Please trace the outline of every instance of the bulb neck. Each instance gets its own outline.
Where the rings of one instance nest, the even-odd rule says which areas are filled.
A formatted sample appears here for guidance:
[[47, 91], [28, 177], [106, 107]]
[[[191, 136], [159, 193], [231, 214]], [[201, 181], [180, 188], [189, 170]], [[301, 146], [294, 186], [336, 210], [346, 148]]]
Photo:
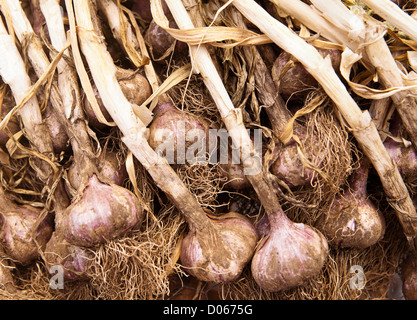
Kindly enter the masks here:
[[278, 208], [280, 209], [272, 213], [268, 214], [268, 218], [270, 225], [270, 233], [274, 230], [278, 230], [288, 225], [293, 222], [286, 216], [286, 215], [282, 209], [283, 208]]

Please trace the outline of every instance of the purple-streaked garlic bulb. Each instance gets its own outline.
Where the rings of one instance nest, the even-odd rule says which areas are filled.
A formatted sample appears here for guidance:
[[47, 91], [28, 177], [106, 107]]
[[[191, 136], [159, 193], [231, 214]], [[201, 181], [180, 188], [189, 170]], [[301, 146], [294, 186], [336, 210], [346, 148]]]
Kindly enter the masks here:
[[192, 114], [177, 109], [173, 104], [164, 102], [158, 105], [154, 110], [154, 118], [149, 127], [149, 144], [154, 150], [158, 150], [171, 164], [184, 164], [194, 160], [200, 150], [201, 151], [202, 161], [207, 161], [206, 155], [209, 151], [209, 126], [208, 122]]
[[417, 258], [414, 253], [410, 253], [408, 257], [402, 262], [400, 266], [401, 270], [401, 278], [403, 283], [402, 286], [403, 293], [406, 300], [417, 300]]
[[[168, 51], [173, 49], [174, 57], [179, 57], [188, 51], [188, 46], [184, 42], [178, 41], [174, 38], [166, 31], [153, 20], [152, 20], [145, 34], [144, 38], [155, 61], [159, 61], [159, 59], [164, 57], [171, 51]], [[174, 20], [170, 15], [168, 15], [170, 20], [170, 27], [177, 28], [176, 24]], [[164, 61], [163, 59], [160, 61]]]
[[53, 230], [52, 221], [49, 215], [37, 224], [39, 219], [41, 218], [42, 210], [28, 205], [18, 205], [6, 198], [6, 195], [0, 191], [0, 239], [7, 255], [12, 259], [23, 265], [29, 264], [40, 256], [39, 249], [44, 247], [51, 237]]
[[56, 216], [56, 231], [66, 240], [71, 244], [78, 246], [91, 247], [117, 238], [138, 227], [142, 221], [143, 217], [143, 209], [136, 196], [130, 191], [122, 187], [115, 184], [108, 184], [100, 181], [96, 174], [92, 174], [85, 185], [79, 189], [77, 194], [73, 199], [71, 204], [63, 213]]
[[301, 285], [310, 279], [319, 274], [328, 256], [328, 245], [324, 236], [317, 230], [305, 224], [292, 222], [281, 210], [275, 214], [268, 215], [269, 227], [264, 225], [262, 227], [263, 232], [268, 232], [261, 241], [252, 259], [251, 268], [253, 277], [256, 282], [264, 291], [275, 292], [287, 290]]
[[364, 249], [371, 246], [378, 242], [384, 236], [385, 230], [385, 221], [384, 217], [380, 211], [370, 199], [367, 192], [367, 186], [369, 167], [369, 163], [366, 159], [361, 161], [361, 167], [356, 170], [350, 178], [349, 186], [341, 195], [337, 195], [333, 203], [328, 212], [327, 211], [319, 223], [330, 244], [340, 248], [349, 247]]
[[[318, 83], [315, 79], [304, 67], [300, 62], [294, 60], [290, 61], [294, 58], [287, 52], [283, 51], [276, 60], [272, 68], [271, 72], [279, 92], [284, 99], [285, 100], [291, 99], [293, 101], [304, 103], [307, 96], [311, 91], [315, 90], [319, 87]], [[331, 61], [334, 69], [338, 72], [341, 59], [341, 52], [337, 50], [317, 49], [323, 57], [330, 56]]]
[[45, 261], [49, 271], [54, 266], [61, 266], [63, 270], [63, 275], [65, 280], [77, 280], [86, 278], [87, 271], [93, 256], [92, 252], [85, 248], [69, 244], [63, 237], [54, 232], [51, 238], [47, 244], [44, 251]]
[[384, 143], [386, 149], [391, 158], [396, 164], [398, 168], [401, 175], [406, 182], [414, 182], [417, 178], [417, 153], [413, 145], [407, 146], [406, 147], [403, 143], [395, 141], [389, 138], [387, 138]]
[[[132, 5], [132, 11], [136, 12], [139, 15], [140, 19], [146, 23], [150, 23], [152, 21], [153, 17], [151, 12], [150, 1], [151, 0], [135, 0]], [[161, 3], [165, 14], [167, 14], [170, 12], [169, 9], [164, 0], [162, 0]]]
[[234, 281], [241, 273], [244, 266], [250, 261], [256, 246], [258, 239], [258, 235], [256, 230], [250, 221], [242, 215], [234, 212], [230, 212], [218, 217], [210, 217], [208, 228], [199, 228], [200, 230], [191, 225], [188, 233], [182, 241], [180, 258], [182, 264], [188, 273], [203, 281], [218, 283], [222, 283]]
[[[296, 187], [308, 185], [316, 178], [318, 173], [313, 169], [305, 165], [304, 164], [298, 150], [297, 142], [292, 138], [286, 145], [278, 144], [274, 151], [275, 157], [276, 160], [271, 164], [270, 171], [279, 179], [285, 183], [290, 187]], [[312, 164], [319, 169], [324, 159], [325, 154], [317, 154], [312, 151], [314, 149], [309, 146], [310, 142], [307, 142], [306, 133], [304, 129], [295, 127], [294, 132], [304, 144], [304, 149], [305, 155]]]
[[[16, 117], [12, 117], [8, 123], [5, 129], [1, 130], [0, 131], [0, 146], [2, 146], [6, 145], [6, 144], [9, 139], [9, 134], [7, 133], [14, 134], [21, 130], [20, 129], [19, 123]], [[2, 119], [10, 112], [14, 105], [14, 101], [12, 102], [8, 97], [8, 95], [6, 95], [3, 100], [2, 104], [0, 106], [0, 120], [4, 120]]]
[[117, 185], [122, 186], [124, 182], [128, 177], [126, 169], [125, 164], [119, 160], [116, 153], [108, 150], [104, 150], [98, 160], [97, 168], [100, 173], [100, 177], [104, 178], [108, 181]]

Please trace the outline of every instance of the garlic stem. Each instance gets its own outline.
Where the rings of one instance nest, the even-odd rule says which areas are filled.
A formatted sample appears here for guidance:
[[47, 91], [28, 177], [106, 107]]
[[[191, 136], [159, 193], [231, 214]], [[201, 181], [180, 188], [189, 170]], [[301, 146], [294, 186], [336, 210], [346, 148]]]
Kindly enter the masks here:
[[[99, 9], [105, 14], [107, 21], [113, 33], [113, 35], [116, 40], [123, 49], [124, 46], [121, 33], [121, 24], [119, 10], [117, 6], [113, 1], [109, 0], [98, 0], [98, 5]], [[142, 57], [149, 57], [145, 42], [141, 34], [136, 38], [133, 31], [133, 27], [125, 17], [126, 16], [122, 15], [123, 22], [126, 27], [126, 33], [127, 41], [131, 43], [133, 48], [141, 52]], [[154, 92], [158, 89], [160, 84], [160, 80], [153, 66], [152, 61], [150, 61], [143, 66], [147, 78]], [[168, 98], [164, 93], [161, 98], [168, 99]]]
[[[0, 19], [0, 52], [1, 56], [0, 63], [0, 74], [4, 81], [11, 89], [16, 103], [19, 104], [24, 100], [32, 88], [31, 80], [26, 71], [26, 67], [24, 61], [15, 45], [13, 37], [7, 33], [6, 28]], [[47, 128], [43, 121], [39, 103], [34, 94], [19, 111], [23, 124], [25, 135], [38, 152], [49, 158], [54, 158], [54, 151], [52, 141]], [[34, 168], [39, 179], [46, 184], [50, 185], [53, 174], [51, 165], [44, 160], [35, 159]]]
[[377, 14], [389, 22], [397, 28], [406, 34], [415, 41], [417, 41], [417, 21], [412, 17], [405, 12], [397, 5], [393, 1], [387, 0], [363, 0], [361, 1], [370, 8]]
[[[261, 55], [256, 46], [243, 46], [242, 50], [248, 62], [252, 60], [254, 64], [253, 68], [254, 72], [255, 81], [260, 103], [264, 106], [271, 124], [271, 126], [277, 137], [281, 134], [288, 122], [291, 120], [292, 116], [290, 112], [287, 108], [284, 101], [277, 91], [271, 72], [267, 67]], [[234, 22], [239, 28], [248, 29], [242, 15], [235, 9], [231, 14]]]
[[[8, 34], [3, 22], [0, 19], [0, 53], [2, 58], [0, 60], [0, 72], [3, 79], [11, 88], [16, 104], [19, 104], [30, 90], [32, 84], [28, 74], [27, 75], [25, 64], [15, 44], [12, 36]], [[36, 131], [38, 126], [42, 124], [42, 117], [37, 99], [34, 95], [19, 111], [26, 131], [27, 131], [30, 140], [37, 136]], [[41, 141], [32, 141], [39, 150], [41, 152], [51, 152], [51, 150], [45, 149], [40, 145]]]
[[[52, 45], [58, 52], [65, 48], [67, 41], [66, 33], [64, 27], [63, 19], [60, 5], [58, 0], [40, 0], [40, 8], [45, 19]], [[75, 105], [79, 100], [80, 94], [75, 75], [66, 61], [63, 59], [57, 64], [58, 74], [58, 85], [63, 101], [63, 105], [66, 117], [69, 118]], [[68, 50], [63, 54], [68, 55]]]
[[[324, 37], [335, 43], [342, 43], [349, 46], [350, 48], [354, 47], [358, 48], [359, 42], [353, 38], [351, 42], [349, 41], [345, 31], [334, 25], [323, 17], [317, 10], [315, 10], [309, 5], [301, 1], [295, 0], [269, 0], [274, 4], [281, 10], [292, 17], [302, 22], [305, 26], [314, 31], [320, 33]], [[356, 51], [353, 48], [352, 51]]]

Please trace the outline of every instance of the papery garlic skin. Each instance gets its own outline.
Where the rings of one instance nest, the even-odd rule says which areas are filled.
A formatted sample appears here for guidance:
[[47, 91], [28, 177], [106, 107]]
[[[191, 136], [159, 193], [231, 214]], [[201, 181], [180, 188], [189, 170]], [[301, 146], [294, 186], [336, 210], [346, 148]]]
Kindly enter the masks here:
[[[258, 235], [256, 230], [250, 221], [243, 216], [233, 212], [231, 212], [219, 218], [211, 219], [215, 231], [221, 240], [219, 246], [210, 248], [213, 252], [203, 252], [202, 246], [200, 245], [201, 237], [196, 230], [192, 228], [182, 242], [181, 251], [181, 263], [190, 274], [203, 281], [218, 283], [224, 283], [234, 281], [241, 273], [245, 265], [250, 261], [256, 246], [258, 239]], [[205, 237], [210, 237], [209, 233], [202, 236]], [[214, 255], [215, 250], [218, 255]]]
[[123, 235], [139, 225], [143, 218], [143, 208], [134, 194], [128, 190], [115, 184], [106, 184], [100, 181], [94, 173], [90, 178], [80, 194], [74, 199], [72, 203], [62, 214], [57, 216], [57, 231], [71, 244], [81, 246], [89, 247], [109, 241]]
[[328, 245], [324, 236], [319, 232], [307, 225], [299, 223], [294, 223], [285, 216], [283, 213], [275, 216], [269, 234], [262, 241], [252, 259], [251, 268], [252, 274], [257, 284], [265, 291], [275, 292], [287, 290], [301, 285], [307, 280], [319, 274], [328, 255]]

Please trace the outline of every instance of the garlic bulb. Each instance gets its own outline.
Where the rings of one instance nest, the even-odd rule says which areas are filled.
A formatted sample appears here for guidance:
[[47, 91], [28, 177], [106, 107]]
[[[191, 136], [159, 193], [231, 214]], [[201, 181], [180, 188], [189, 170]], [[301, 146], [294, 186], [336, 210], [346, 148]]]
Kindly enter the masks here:
[[[271, 72], [279, 92], [285, 100], [289, 99], [299, 103], [303, 103], [310, 92], [317, 89], [319, 85], [315, 79], [304, 67], [301, 63], [297, 61], [288, 53], [284, 51], [278, 56], [273, 65]], [[319, 53], [324, 57], [329, 55], [333, 66], [335, 70], [339, 70], [339, 66], [341, 61], [341, 55], [340, 51], [332, 49], [319, 49]]]
[[143, 218], [143, 209], [135, 195], [127, 189], [114, 184], [108, 184], [104, 183], [98, 179], [97, 175], [94, 174], [88, 179], [88, 183], [82, 188], [77, 196], [73, 200], [71, 205], [61, 214], [57, 215], [56, 220], [56, 230], [71, 244], [81, 246], [90, 247], [116, 238], [123, 235], [139, 225]]
[[[293, 138], [287, 144], [283, 145], [279, 142], [274, 151], [274, 157], [276, 160], [272, 163], [270, 168], [271, 172], [290, 187], [296, 187], [311, 184], [313, 180], [317, 177], [317, 172], [304, 163], [296, 142]], [[322, 165], [325, 155], [324, 153], [315, 152], [314, 144], [318, 142], [316, 137], [309, 137], [308, 139], [306, 129], [299, 126], [294, 127], [294, 133], [303, 144], [304, 155], [308, 160], [312, 164], [318, 168]]]
[[305, 168], [298, 153], [296, 143], [291, 141], [289, 144], [283, 147], [276, 151], [278, 154], [277, 160], [271, 165], [271, 172], [281, 180], [285, 182], [289, 187], [294, 187], [306, 185], [311, 182], [315, 175], [315, 171], [309, 168]]
[[214, 229], [206, 231], [204, 227], [199, 231], [190, 226], [190, 231], [182, 241], [180, 258], [182, 265], [186, 268], [187, 272], [201, 280], [218, 283], [230, 282], [236, 279], [240, 274], [243, 268], [250, 260], [252, 256], [258, 240], [258, 236], [255, 228], [247, 218], [235, 212], [230, 212], [219, 217], [214, 218], [210, 217], [210, 225], [207, 229]]
[[[154, 118], [149, 127], [149, 145], [155, 150], [159, 152], [167, 159], [170, 164], [184, 164], [189, 161], [193, 161], [196, 156], [196, 152], [202, 151], [201, 160], [205, 161], [209, 146], [209, 124], [204, 120], [192, 114], [184, 112], [178, 109], [170, 103], [161, 103], [154, 109]], [[196, 148], [190, 148], [195, 143], [197, 143]], [[186, 153], [191, 150], [194, 153]]]
[[118, 161], [116, 153], [107, 150], [103, 152], [98, 161], [97, 168], [100, 173], [100, 177], [106, 181], [110, 183], [114, 183], [114, 184], [122, 186], [124, 182], [128, 177], [125, 165]]
[[92, 253], [88, 249], [70, 244], [64, 239], [54, 232], [50, 240], [47, 244], [44, 253], [45, 261], [50, 271], [52, 266], [60, 265], [63, 269], [63, 275], [65, 280], [78, 280], [86, 277], [86, 273], [91, 259], [92, 259]]
[[361, 160], [361, 167], [351, 175], [349, 188], [346, 189], [342, 195], [337, 195], [329, 211], [318, 220], [318, 225], [320, 225], [324, 234], [327, 238], [329, 243], [337, 247], [352, 247], [362, 249], [371, 246], [379, 241], [383, 236], [385, 232], [385, 221], [384, 217], [368, 196], [367, 189], [367, 182], [369, 167], [367, 159]]
[[2, 192], [0, 202], [1, 206], [0, 211], [0, 237], [6, 252], [9, 257], [23, 265], [27, 265], [40, 256], [38, 247], [43, 248], [51, 236], [53, 231], [51, 217], [48, 216], [42, 220], [36, 230], [34, 230], [41, 216], [42, 210], [28, 205], [23, 205], [19, 206], [8, 199], [7, 200]]
[[[127, 100], [133, 104], [140, 105], [151, 95], [152, 91], [151, 87], [147, 79], [141, 74], [129, 69], [125, 69], [118, 67], [116, 69], [116, 77], [119, 83], [121, 89]], [[106, 128], [106, 125], [100, 122], [97, 117], [92, 106], [86, 96], [84, 99], [84, 109], [86, 117], [90, 126], [98, 129], [102, 129]], [[100, 110], [106, 121], [111, 122], [112, 118], [105, 107], [95, 84], [92, 83], [93, 90]]]
[[266, 291], [275, 292], [281, 291], [296, 287], [303, 284], [306, 280], [316, 276], [321, 270], [328, 255], [328, 245], [324, 236], [319, 232], [313, 228], [307, 225], [293, 222], [287, 218], [283, 211], [269, 217], [270, 226], [268, 235], [261, 241], [252, 259], [251, 269], [254, 279], [261, 288]]

